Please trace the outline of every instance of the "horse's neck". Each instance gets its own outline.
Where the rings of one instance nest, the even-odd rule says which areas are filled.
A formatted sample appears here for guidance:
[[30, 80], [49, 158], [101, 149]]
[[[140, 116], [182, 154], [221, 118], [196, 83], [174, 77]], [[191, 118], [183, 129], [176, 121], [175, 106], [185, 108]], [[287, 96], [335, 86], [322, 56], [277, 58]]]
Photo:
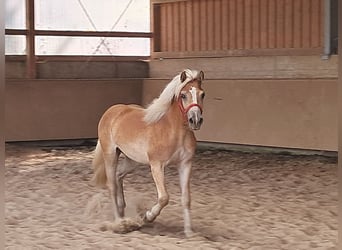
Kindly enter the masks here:
[[185, 131], [190, 131], [190, 130], [187, 123], [186, 118], [180, 110], [177, 102], [176, 101], [172, 103], [169, 109], [166, 113], [164, 118], [167, 123], [174, 128]]
[[155, 125], [154, 129], [165, 135], [166, 140], [163, 142], [163, 146], [167, 146], [167, 147], [175, 149], [175, 148], [179, 149], [183, 148], [187, 153], [193, 154], [196, 143], [196, 139], [193, 131], [189, 127], [187, 122], [179, 108], [177, 102], [174, 102], [169, 108], [163, 117]]

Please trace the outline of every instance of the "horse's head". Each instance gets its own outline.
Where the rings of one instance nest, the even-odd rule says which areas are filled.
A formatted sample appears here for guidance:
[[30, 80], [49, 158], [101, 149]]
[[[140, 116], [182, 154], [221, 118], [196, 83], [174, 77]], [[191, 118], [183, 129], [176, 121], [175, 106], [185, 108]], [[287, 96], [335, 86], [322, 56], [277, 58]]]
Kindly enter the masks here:
[[[189, 126], [193, 130], [199, 130], [203, 122], [202, 109], [203, 111], [203, 101], [205, 94], [201, 86], [204, 78], [204, 74], [203, 71], [200, 71], [197, 77], [186, 84], [181, 90], [178, 99], [178, 104], [180, 109], [187, 121]], [[180, 75], [181, 82], [184, 82], [187, 78], [186, 71], [183, 71]]]

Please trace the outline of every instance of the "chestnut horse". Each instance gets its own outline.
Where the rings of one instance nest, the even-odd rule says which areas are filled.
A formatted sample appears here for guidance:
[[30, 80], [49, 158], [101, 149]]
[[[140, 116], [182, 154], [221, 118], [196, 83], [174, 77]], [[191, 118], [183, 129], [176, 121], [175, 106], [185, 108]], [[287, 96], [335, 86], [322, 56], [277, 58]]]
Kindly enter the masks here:
[[[149, 164], [156, 187], [158, 196], [157, 203], [144, 214], [144, 221], [149, 222], [154, 221], [164, 207], [168, 204], [169, 198], [164, 179], [164, 167], [171, 165], [178, 165], [181, 193], [181, 199], [184, 215], [184, 231], [186, 236], [192, 235], [190, 211], [190, 180], [192, 161], [196, 146], [196, 140], [193, 130], [199, 130], [203, 121], [202, 113], [204, 93], [202, 86], [204, 72], [186, 69], [175, 77], [165, 88], [160, 95], [146, 109], [136, 105], [125, 105], [121, 104], [110, 107], [103, 115], [98, 126], [98, 141], [93, 162], [95, 183], [102, 187], [106, 185], [109, 190], [112, 199], [115, 222], [120, 222], [124, 217], [125, 202], [123, 188], [123, 177], [130, 172], [139, 164]], [[119, 154], [125, 155], [122, 165], [118, 165]]]

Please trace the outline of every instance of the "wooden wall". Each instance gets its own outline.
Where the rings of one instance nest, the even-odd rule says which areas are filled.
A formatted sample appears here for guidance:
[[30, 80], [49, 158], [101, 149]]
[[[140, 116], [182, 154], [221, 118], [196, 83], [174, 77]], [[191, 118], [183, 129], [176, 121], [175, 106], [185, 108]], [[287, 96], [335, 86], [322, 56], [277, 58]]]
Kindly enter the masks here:
[[191, 56], [215, 55], [262, 54], [268, 53], [273, 54], [287, 54], [293, 51], [297, 54], [320, 54], [323, 46], [323, 0], [189, 0], [185, 1], [174, 1], [162, 3], [158, 2], [153, 5], [153, 22], [154, 41], [152, 53], [154, 57]]
[[[245, 145], [254, 145], [286, 148], [337, 151], [338, 147], [337, 106], [337, 78], [333, 79], [280, 79], [276, 80], [270, 79], [245, 79], [241, 80], [223, 79], [205, 79], [203, 86], [206, 92], [204, 104], [204, 122], [200, 130], [196, 132], [196, 136], [199, 141]], [[144, 79], [143, 84], [142, 102], [144, 106], [153, 100], [170, 80], [166, 79]]]
[[118, 103], [132, 103], [141, 104], [142, 79], [102, 79], [92, 80], [88, 79], [78, 80], [74, 79], [64, 80], [59, 79], [49, 80], [7, 79], [6, 82], [5, 129], [5, 141], [12, 141], [58, 140], [69, 139], [97, 138], [97, 126], [100, 119], [105, 110], [111, 106]]
[[203, 58], [198, 57], [194, 58], [178, 58], [159, 60], [151, 60], [149, 63], [149, 78], [172, 78], [176, 74], [187, 68], [194, 69], [203, 70], [205, 74], [205, 79], [275, 79], [274, 84], [277, 84], [277, 79], [320, 79], [324, 78], [329, 79], [338, 77], [338, 56], [333, 55], [327, 60], [322, 60], [320, 56], [314, 55], [309, 56], [238, 56]]
[[[277, 79], [245, 79], [241, 80], [217, 79], [205, 79], [206, 98], [204, 109], [204, 117], [205, 121], [200, 131], [196, 132], [198, 140], [208, 142], [232, 143], [239, 144], [336, 151], [337, 147], [337, 79]], [[6, 135], [6, 141], [24, 141], [74, 139], [96, 138], [98, 121], [105, 110], [112, 105], [118, 103], [132, 103], [145, 105], [153, 100], [170, 80], [170, 78], [160, 79], [147, 79], [87, 80], [7, 80], [6, 93], [5, 131]]]
[[[73, 59], [69, 57], [69, 59], [61, 59], [53, 61], [43, 61], [37, 64], [36, 73], [38, 79], [99, 79], [122, 78], [143, 78], [148, 77], [148, 63], [145, 61], [125, 61], [103, 60], [100, 58], [95, 58], [90, 61]], [[26, 79], [26, 66], [25, 59], [23, 58], [19, 60], [6, 59], [5, 75], [6, 79]]]

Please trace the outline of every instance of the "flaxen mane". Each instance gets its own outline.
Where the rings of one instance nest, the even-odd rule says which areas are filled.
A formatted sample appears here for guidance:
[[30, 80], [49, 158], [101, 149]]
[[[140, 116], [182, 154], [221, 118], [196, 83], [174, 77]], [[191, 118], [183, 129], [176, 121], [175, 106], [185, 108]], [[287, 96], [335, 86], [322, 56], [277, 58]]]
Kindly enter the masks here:
[[178, 98], [181, 90], [187, 83], [199, 77], [199, 72], [195, 70], [186, 69], [186, 79], [182, 82], [180, 77], [181, 73], [174, 77], [172, 81], [165, 88], [158, 98], [154, 99], [154, 101], [146, 108], [145, 112], [144, 121], [150, 124], [156, 122], [162, 118], [169, 108], [174, 97]]

